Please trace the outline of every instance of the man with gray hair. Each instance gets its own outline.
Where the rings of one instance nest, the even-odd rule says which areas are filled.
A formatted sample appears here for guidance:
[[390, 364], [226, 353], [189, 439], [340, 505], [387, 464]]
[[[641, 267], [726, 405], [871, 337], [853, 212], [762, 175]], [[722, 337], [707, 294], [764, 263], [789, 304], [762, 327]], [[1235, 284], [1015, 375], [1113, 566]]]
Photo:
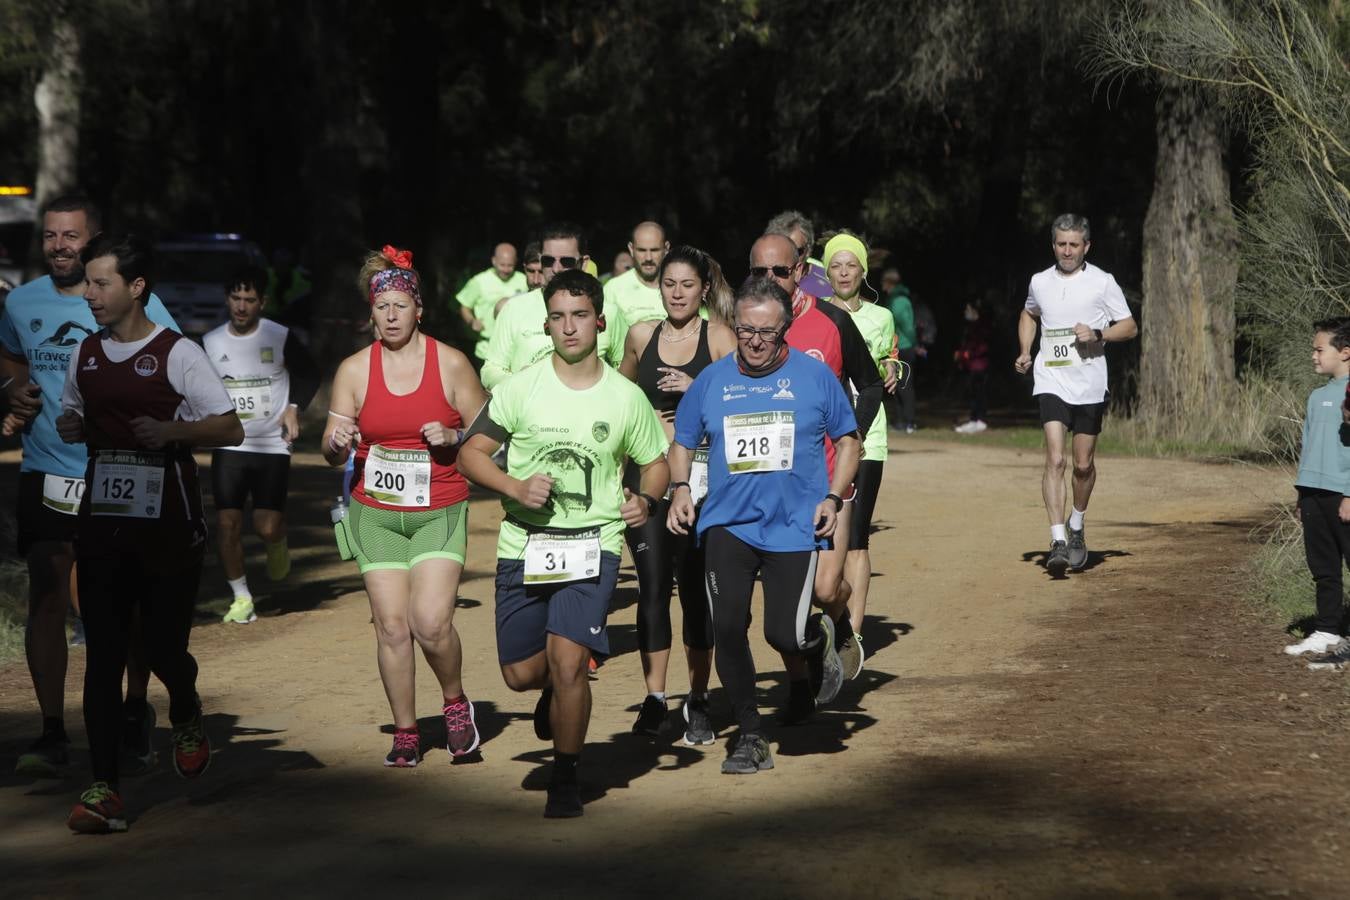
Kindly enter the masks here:
[[[1051, 234], [1055, 265], [1033, 276], [1018, 328], [1019, 353], [1014, 366], [1019, 374], [1034, 370], [1034, 395], [1038, 400], [1045, 437], [1046, 460], [1043, 476], [1043, 497], [1051, 527], [1051, 543], [1045, 566], [1054, 577], [1061, 577], [1067, 569], [1080, 572], [1090, 559], [1085, 540], [1084, 516], [1096, 480], [1095, 448], [1107, 403], [1107, 369], [1104, 344], [1131, 340], [1139, 331], [1115, 278], [1085, 261], [1090, 245], [1090, 227], [1086, 217], [1063, 213], [1052, 222]], [[1065, 476], [1069, 430], [1074, 433], [1072, 444], [1072, 510], [1065, 523]], [[1039, 325], [1040, 349], [1033, 360], [1032, 349]]]
[[833, 293], [822, 262], [812, 256], [815, 246], [815, 233], [812, 221], [798, 210], [784, 210], [770, 219], [764, 230], [764, 234], [778, 234], [788, 237], [796, 248], [798, 258], [803, 264], [804, 272], [797, 287], [802, 293], [821, 299], [828, 299]]

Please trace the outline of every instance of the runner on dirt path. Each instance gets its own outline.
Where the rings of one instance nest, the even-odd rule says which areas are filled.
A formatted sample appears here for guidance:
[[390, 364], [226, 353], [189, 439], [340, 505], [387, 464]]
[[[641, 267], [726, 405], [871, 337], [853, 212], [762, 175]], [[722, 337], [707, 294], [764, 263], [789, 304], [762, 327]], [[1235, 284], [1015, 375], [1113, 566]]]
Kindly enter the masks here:
[[[6, 298], [0, 318], [0, 381], [8, 379], [9, 412], [2, 428], [7, 436], [22, 430], [22, 458], [17, 496], [18, 554], [25, 558], [29, 582], [28, 611], [25, 626], [26, 657], [43, 720], [41, 736], [17, 759], [16, 774], [56, 778], [68, 760], [69, 743], [64, 726], [64, 698], [68, 651], [65, 630], [68, 607], [79, 607], [73, 590], [74, 538], [87, 458], [85, 447], [63, 443], [54, 426], [72, 351], [98, 327], [85, 299], [85, 273], [79, 252], [101, 228], [101, 211], [84, 195], [72, 194], [50, 200], [42, 213], [42, 252], [50, 273], [13, 290]], [[145, 699], [150, 672], [134, 651], [128, 661], [125, 734], [129, 764], [146, 768], [154, 758], [149, 743], [155, 712]], [[146, 313], [152, 321], [177, 331], [174, 319], [152, 293]]]
[[[670, 609], [672, 583], [676, 579], [683, 618], [683, 637], [690, 687], [683, 711], [686, 744], [711, 744], [715, 738], [706, 707], [713, 643], [711, 616], [703, 586], [703, 555], [695, 541], [674, 536], [665, 525], [670, 502], [668, 495], [641, 528], [628, 530], [627, 539], [638, 580], [637, 635], [647, 693], [632, 731], [657, 737], [666, 723], [666, 677], [673, 638]], [[712, 362], [735, 351], [735, 335], [728, 326], [703, 319], [699, 314], [721, 286], [720, 270], [710, 256], [693, 247], [677, 246], [663, 257], [656, 275], [667, 316], [663, 320], [638, 322], [629, 329], [620, 373], [637, 383], [659, 415], [668, 441], [672, 438], [675, 409], [694, 378]], [[696, 466], [694, 503], [700, 503], [706, 488], [706, 448], [702, 448]], [[624, 482], [631, 489], [637, 489], [637, 468], [630, 465]]]
[[487, 398], [469, 361], [461, 352], [421, 333], [422, 296], [411, 253], [388, 246], [367, 256], [358, 280], [370, 303], [375, 342], [342, 361], [335, 377], [322, 454], [331, 466], [345, 465], [352, 445], [356, 450], [348, 518], [338, 525], [348, 537], [369, 596], [376, 631], [378, 667], [394, 720], [394, 740], [383, 764], [390, 767], [414, 767], [422, 759], [416, 713], [414, 644], [420, 647], [441, 688], [448, 750], [452, 757], [466, 756], [480, 745], [473, 705], [464, 694], [461, 675], [463, 649], [452, 617], [465, 558], [469, 488], [456, 463], [463, 425], [481, 410]]
[[222, 621], [244, 625], [256, 620], [253, 598], [247, 583], [242, 542], [244, 507], [252, 497], [254, 527], [265, 543], [267, 576], [275, 582], [286, 578], [290, 571], [285, 512], [288, 492], [291, 446], [300, 436], [299, 414], [312, 399], [319, 385], [319, 369], [306, 348], [289, 328], [262, 316], [268, 276], [261, 268], [246, 267], [234, 274], [225, 290], [229, 321], [203, 336], [203, 347], [235, 405], [247, 437], [237, 448], [214, 450], [211, 465], [212, 488], [217, 515], [217, 545], [224, 574], [231, 591], [232, 602]]
[[198, 667], [188, 648], [207, 535], [193, 448], [238, 445], [245, 435], [231, 400], [199, 345], [151, 321], [146, 314], [152, 281], [150, 244], [135, 237], [98, 236], [82, 248], [88, 306], [101, 331], [83, 339], [67, 371], [56, 428], [64, 442], [87, 444], [88, 460], [75, 540], [78, 582], [87, 641], [83, 704], [94, 782], [69, 814], [68, 827], [83, 834], [127, 830], [119, 786], [119, 756], [123, 727], [122, 681], [137, 610], [146, 661], [168, 690], [174, 769], [185, 779], [197, 778], [208, 768], [211, 753], [196, 687]]
[[[486, 415], [478, 418], [461, 454], [461, 465], [471, 480], [502, 495], [505, 514], [497, 546], [496, 621], [498, 656], [505, 683], [514, 691], [542, 690], [534, 714], [535, 735], [554, 744], [554, 759], [544, 816], [573, 817], [583, 814], [577, 769], [590, 718], [591, 696], [587, 671], [592, 653], [609, 653], [606, 619], [617, 578], [625, 528], [641, 528], [667, 489], [666, 441], [658, 418], [643, 393], [598, 358], [598, 338], [605, 321], [602, 288], [597, 279], [577, 270], [558, 273], [548, 284], [536, 313], [554, 349], [545, 361], [503, 381], [495, 389]], [[642, 469], [637, 493], [622, 487], [621, 468], [629, 457]], [[506, 471], [499, 470], [490, 457], [509, 440]]]
[[[868, 251], [863, 242], [852, 234], [841, 232], [826, 242], [823, 258], [833, 295], [831, 303], [848, 313], [863, 337], [884, 381], [884, 391], [893, 395], [899, 384], [902, 365], [898, 357], [893, 317], [889, 311], [865, 300], [863, 294], [868, 270]], [[863, 457], [858, 466], [849, 519], [848, 549], [845, 566], [845, 579], [852, 589], [848, 602], [850, 623], [858, 649], [855, 662], [851, 653], [849, 661], [856, 667], [845, 671], [845, 678], [856, 678], [861, 671], [864, 658], [861, 635], [872, 571], [869, 550], [871, 524], [888, 452], [888, 437], [885, 404], [879, 408], [864, 438]]]
[[[1139, 331], [1115, 278], [1085, 261], [1090, 247], [1090, 226], [1086, 217], [1063, 213], [1052, 222], [1051, 233], [1055, 265], [1033, 276], [1018, 325], [1019, 353], [1014, 366], [1021, 375], [1034, 369], [1034, 394], [1038, 399], [1045, 436], [1046, 457], [1042, 488], [1052, 536], [1045, 566], [1057, 578], [1068, 569], [1080, 571], [1088, 562], [1084, 517], [1096, 479], [1095, 449], [1107, 403], [1107, 366], [1104, 344], [1132, 340]], [[1065, 527], [1066, 492], [1064, 478], [1068, 460], [1068, 431], [1072, 431], [1072, 509]], [[1033, 364], [1032, 348], [1040, 324], [1040, 345]]]
[[[857, 395], [854, 410], [861, 434], [866, 434], [880, 408], [884, 385], [866, 342], [846, 312], [799, 289], [798, 283], [808, 264], [788, 235], [766, 233], [755, 242], [750, 251], [750, 272], [753, 277], [770, 277], [793, 298], [793, 319], [787, 334], [788, 345], [825, 364], [844, 387], [850, 383]], [[845, 671], [857, 671], [861, 665], [862, 644], [855, 638], [846, 606], [852, 589], [844, 576], [852, 505], [847, 503], [841, 512], [839, 526], [819, 557], [815, 583], [816, 600], [835, 622], [836, 646], [843, 658]], [[796, 704], [782, 711], [781, 720], [788, 725], [809, 720], [814, 707], [805, 693], [791, 695]], [[807, 677], [798, 660], [790, 655], [783, 658], [792, 681]], [[833, 470], [833, 448], [827, 444], [825, 449], [828, 472]], [[852, 499], [852, 487], [847, 485], [841, 496]]]
[[[554, 224], [542, 229], [539, 241], [543, 283], [542, 287], [506, 299], [497, 309], [497, 319], [481, 372], [483, 386], [490, 390], [509, 375], [518, 373], [553, 353], [553, 344], [543, 329], [539, 311], [544, 307], [543, 292], [550, 280], [563, 271], [580, 270], [589, 259], [581, 229], [568, 224]], [[599, 354], [604, 361], [616, 366], [622, 358], [622, 340], [612, 342], [607, 328], [599, 334]], [[616, 310], [606, 316], [616, 333], [626, 332], [626, 327]]]
[[526, 275], [516, 269], [517, 255], [514, 245], [504, 242], [496, 245], [491, 260], [491, 266], [470, 278], [456, 296], [462, 319], [476, 335], [475, 356], [480, 359], [485, 358], [488, 342], [494, 329], [497, 307], [500, 301], [528, 290]]
[[[667, 525], [675, 534], [687, 534], [696, 517], [690, 481], [694, 450], [708, 440], [708, 494], [697, 516], [697, 532], [705, 553], [705, 583], [715, 629], [717, 672], [729, 698], [738, 727], [734, 749], [721, 767], [724, 774], [749, 774], [775, 766], [756, 705], [756, 672], [748, 641], [751, 597], [756, 577], [762, 582], [764, 635], [769, 645], [813, 674], [820, 686], [790, 677], [788, 708], [834, 698], [843, 676], [830, 615], [809, 616], [819, 548], [838, 530], [843, 491], [852, 482], [861, 450], [854, 410], [833, 373], [788, 345], [785, 337], [792, 320], [791, 296], [771, 279], [755, 278], [738, 290], [735, 310], [737, 353], [711, 364], [693, 381], [678, 408], [670, 460], [675, 490]], [[835, 441], [834, 474], [826, 474], [825, 437]]]
[[829, 299], [832, 289], [821, 261], [813, 257], [816, 244], [816, 234], [812, 220], [797, 210], [785, 210], [772, 218], [764, 228], [764, 234], [780, 234], [789, 238], [796, 249], [797, 255], [803, 262], [798, 280], [798, 289], [804, 294], [822, 300]]

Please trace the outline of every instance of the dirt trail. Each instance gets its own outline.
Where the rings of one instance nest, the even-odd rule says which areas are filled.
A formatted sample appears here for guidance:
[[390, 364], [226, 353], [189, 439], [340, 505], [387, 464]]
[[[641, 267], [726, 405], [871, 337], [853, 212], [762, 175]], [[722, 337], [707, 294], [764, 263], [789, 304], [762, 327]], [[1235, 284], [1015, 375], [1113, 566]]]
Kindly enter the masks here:
[[[1122, 458], [1104, 459], [1087, 529], [1094, 561], [1090, 571], [1052, 582], [1038, 564], [1046, 544], [1037, 453], [895, 437], [878, 508], [865, 673], [809, 726], [771, 732], [778, 768], [749, 778], [719, 775], [725, 742], [703, 748], [651, 743], [627, 733], [643, 692], [634, 633], [634, 581], [626, 568], [610, 625], [615, 653], [594, 683], [594, 716], [583, 764], [589, 797], [584, 819], [559, 823], [540, 818], [549, 754], [531, 733], [532, 695], [514, 695], [500, 682], [492, 634], [492, 548], [499, 507], [490, 499], [474, 502], [467, 576], [456, 619], [466, 650], [465, 676], [485, 741], [481, 761], [453, 765], [436, 749], [416, 771], [384, 770], [390, 717], [376, 672], [368, 608], [353, 567], [336, 562], [325, 515], [334, 475], [301, 456], [293, 508], [296, 567], [289, 590], [260, 598], [264, 618], [246, 629], [203, 622], [192, 637], [217, 757], [205, 779], [185, 785], [165, 767], [124, 787], [135, 820], [128, 835], [75, 839], [61, 825], [81, 778], [39, 785], [0, 775], [0, 883], [8, 896], [331, 893], [355, 897], [431, 887], [466, 896], [557, 895], [997, 896], [1240, 895], [1336, 893], [1339, 819], [1350, 789], [1333, 767], [1348, 701], [1338, 675], [1315, 677], [1279, 654], [1279, 628], [1238, 601], [1235, 568], [1252, 551], [1248, 531], [1288, 489], [1283, 475], [1258, 468]], [[20, 664], [0, 671], [0, 772], [7, 773], [36, 719], [26, 673]], [[765, 707], [777, 706], [785, 687], [777, 660], [756, 638]], [[424, 733], [435, 735], [439, 705], [429, 670], [418, 669]], [[714, 718], [726, 735], [727, 709], [717, 690]], [[677, 650], [670, 692], [685, 688]], [[204, 597], [222, 587], [215, 569], [207, 574]], [[167, 701], [157, 684], [151, 693], [164, 722]], [[78, 652], [68, 685], [81, 683]]]

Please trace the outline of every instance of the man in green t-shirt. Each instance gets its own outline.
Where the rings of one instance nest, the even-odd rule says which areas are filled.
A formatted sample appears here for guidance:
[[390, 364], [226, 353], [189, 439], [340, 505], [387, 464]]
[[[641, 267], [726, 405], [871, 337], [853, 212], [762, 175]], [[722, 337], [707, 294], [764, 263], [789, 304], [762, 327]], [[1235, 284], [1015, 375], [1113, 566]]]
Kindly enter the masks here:
[[511, 243], [500, 243], [494, 249], [490, 267], [472, 276], [456, 296], [462, 319], [478, 336], [474, 354], [481, 360], [485, 357], [488, 340], [491, 336], [495, 319], [495, 309], [498, 302], [513, 295], [523, 293], [528, 290], [525, 275], [516, 269], [517, 257], [516, 249]]
[[[660, 265], [670, 247], [663, 228], [656, 222], [644, 221], [634, 228], [627, 248], [634, 264], [625, 272], [615, 276], [604, 285], [605, 306], [610, 312], [621, 311], [625, 325], [630, 326], [639, 322], [665, 318], [666, 314], [657, 281]], [[622, 348], [626, 334], [615, 334], [611, 336]]]
[[[553, 345], [544, 329], [544, 291], [552, 277], [569, 270], [580, 270], [588, 260], [584, 238], [579, 228], [571, 225], [558, 224], [544, 227], [539, 240], [541, 249], [540, 260], [544, 282], [543, 287], [509, 298], [497, 307], [497, 316], [492, 335], [488, 342], [480, 375], [484, 387], [490, 390], [509, 375], [520, 372], [553, 353]], [[615, 367], [622, 361], [623, 337], [627, 330], [620, 310], [610, 310], [608, 326], [599, 330], [598, 349], [601, 358]]]
[[[516, 691], [543, 689], [533, 717], [537, 736], [554, 744], [554, 766], [544, 816], [573, 817], [583, 814], [576, 772], [590, 716], [588, 665], [592, 653], [609, 653], [605, 621], [616, 582], [625, 528], [641, 528], [668, 486], [669, 475], [664, 456], [667, 444], [663, 428], [642, 391], [598, 357], [598, 339], [605, 323], [602, 287], [595, 278], [570, 266], [546, 284], [540, 305], [552, 351], [545, 360], [498, 383], [485, 413], [477, 418], [457, 459], [461, 471], [475, 482], [502, 495], [505, 517], [498, 534], [495, 614], [499, 660], [506, 685]], [[637, 495], [622, 486], [621, 470], [629, 457], [641, 468]], [[505, 473], [490, 458], [509, 440]]]

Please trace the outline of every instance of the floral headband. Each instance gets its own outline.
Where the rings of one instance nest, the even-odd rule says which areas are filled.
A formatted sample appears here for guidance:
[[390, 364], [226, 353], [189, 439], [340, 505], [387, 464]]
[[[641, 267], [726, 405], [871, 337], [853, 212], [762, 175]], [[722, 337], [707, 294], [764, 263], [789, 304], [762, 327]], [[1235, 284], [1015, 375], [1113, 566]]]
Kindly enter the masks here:
[[368, 292], [369, 301], [373, 304], [376, 296], [381, 293], [389, 291], [398, 291], [409, 294], [418, 305], [422, 305], [418, 276], [412, 268], [412, 255], [411, 251], [397, 249], [390, 245], [385, 245], [381, 253], [397, 267], [380, 271], [371, 277]]

